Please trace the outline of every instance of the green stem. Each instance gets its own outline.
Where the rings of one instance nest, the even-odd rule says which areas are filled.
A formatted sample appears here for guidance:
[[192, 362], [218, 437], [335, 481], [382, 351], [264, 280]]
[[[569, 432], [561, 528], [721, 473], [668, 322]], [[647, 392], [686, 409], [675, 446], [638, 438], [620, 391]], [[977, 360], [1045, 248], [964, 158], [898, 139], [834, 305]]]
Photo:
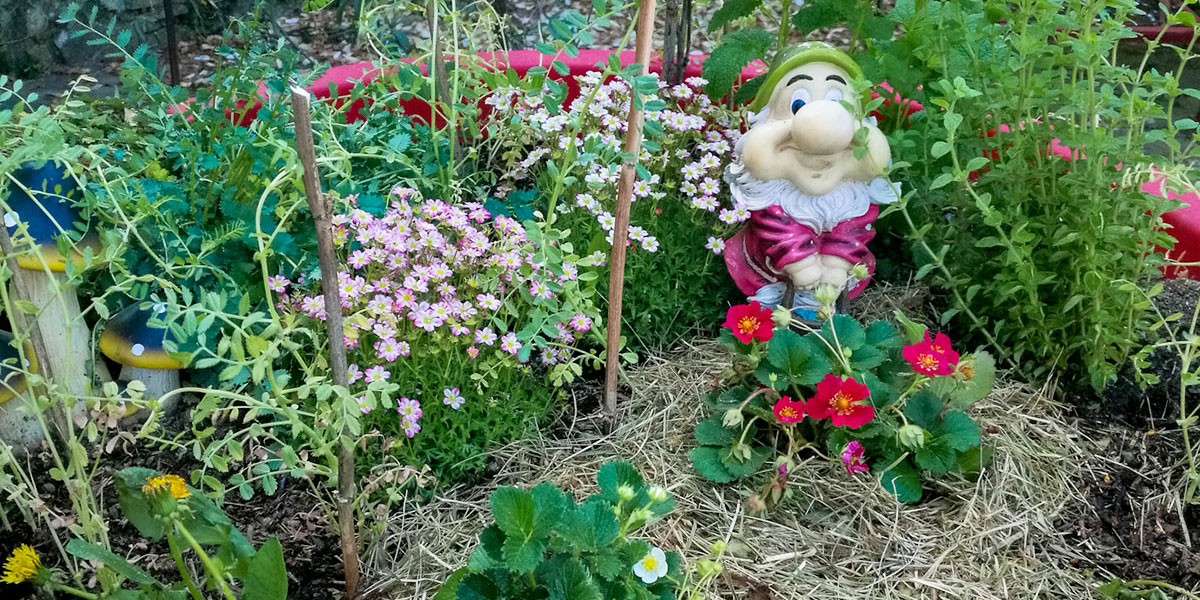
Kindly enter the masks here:
[[169, 552], [179, 571], [182, 579], [190, 594], [194, 600], [204, 600], [200, 592], [196, 587], [192, 576], [185, 564], [177, 541], [174, 536], [168, 535], [167, 539], [169, 546]]
[[176, 521], [175, 528], [184, 538], [203, 564], [208, 575], [216, 581], [227, 600], [237, 600], [228, 585], [223, 573], [213, 564], [211, 559], [198, 542], [180, 522]]
[[51, 582], [49, 585], [52, 589], [60, 591], [88, 600], [99, 600], [99, 595], [83, 591], [67, 585], [55, 582]]

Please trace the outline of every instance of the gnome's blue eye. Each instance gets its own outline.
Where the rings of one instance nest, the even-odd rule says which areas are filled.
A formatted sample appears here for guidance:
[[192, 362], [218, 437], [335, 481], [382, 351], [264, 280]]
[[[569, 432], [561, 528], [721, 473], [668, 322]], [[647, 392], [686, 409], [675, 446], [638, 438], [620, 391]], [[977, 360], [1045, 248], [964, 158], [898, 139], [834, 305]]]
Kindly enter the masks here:
[[797, 112], [806, 104], [810, 101], [811, 97], [808, 90], [801, 88], [793, 92], [790, 108], [793, 114]]

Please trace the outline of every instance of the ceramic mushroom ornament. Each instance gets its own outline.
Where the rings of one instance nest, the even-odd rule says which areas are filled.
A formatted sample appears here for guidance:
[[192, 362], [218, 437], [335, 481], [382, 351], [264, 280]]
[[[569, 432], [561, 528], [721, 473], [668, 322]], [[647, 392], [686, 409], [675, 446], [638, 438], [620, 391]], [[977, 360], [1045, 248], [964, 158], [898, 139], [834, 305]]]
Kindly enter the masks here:
[[[872, 225], [879, 213], [878, 205], [896, 201], [898, 188], [881, 177], [891, 158], [886, 136], [862, 112], [862, 100], [853, 91], [852, 80], [861, 77], [861, 71], [848, 55], [824, 43], [803, 43], [779, 52], [750, 108], [749, 129], [735, 146], [735, 161], [725, 171], [735, 205], [752, 212], [744, 227], [728, 241], [724, 255], [728, 270], [741, 291], [764, 306], [773, 307], [781, 303], [789, 281], [797, 292], [793, 307], [817, 307], [812, 292], [827, 285], [853, 299], [865, 288], [876, 263], [866, 244], [876, 235]], [[855, 132], [866, 127], [865, 142], [855, 142]], [[866, 152], [856, 159], [854, 150], [865, 143]]]

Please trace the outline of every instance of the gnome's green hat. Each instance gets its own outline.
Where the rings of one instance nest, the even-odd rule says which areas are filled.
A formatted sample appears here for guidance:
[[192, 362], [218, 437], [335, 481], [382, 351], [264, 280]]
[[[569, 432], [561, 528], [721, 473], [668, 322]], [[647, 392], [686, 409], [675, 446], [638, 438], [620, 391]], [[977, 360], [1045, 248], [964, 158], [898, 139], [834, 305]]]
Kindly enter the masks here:
[[786, 74], [793, 69], [802, 65], [815, 62], [823, 62], [832, 64], [844, 70], [853, 78], [862, 78], [862, 71], [849, 55], [833, 46], [823, 42], [812, 41], [791, 45], [778, 52], [772, 61], [767, 76], [749, 107], [751, 111], [757, 112], [767, 104], [775, 87]]

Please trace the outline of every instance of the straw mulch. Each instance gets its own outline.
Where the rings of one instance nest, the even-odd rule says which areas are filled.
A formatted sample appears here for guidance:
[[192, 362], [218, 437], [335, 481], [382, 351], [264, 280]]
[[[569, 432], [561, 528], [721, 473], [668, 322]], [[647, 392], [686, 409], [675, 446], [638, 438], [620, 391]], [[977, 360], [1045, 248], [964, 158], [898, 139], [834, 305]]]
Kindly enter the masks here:
[[1095, 581], [1066, 563], [1072, 553], [1054, 527], [1065, 507], [1080, 503], [1074, 485], [1082, 459], [1080, 432], [1065, 424], [1056, 406], [1037, 390], [1005, 381], [974, 411], [984, 427], [986, 443], [996, 446], [995, 460], [978, 483], [948, 478], [931, 484], [934, 499], [915, 506], [899, 505], [871, 479], [850, 477], [840, 466], [816, 461], [803, 465], [791, 478], [798, 498], [766, 519], [745, 514], [743, 485], [716, 485], [698, 477], [690, 465], [691, 431], [704, 412], [701, 400], [729, 359], [725, 350], [712, 342], [691, 344], [674, 356], [652, 358], [628, 375], [632, 395], [621, 404], [621, 426], [604, 435], [595, 416], [567, 419], [560, 430], [508, 446], [493, 454], [498, 472], [491, 486], [451, 489], [429, 502], [412, 501], [398, 508], [366, 562], [376, 579], [375, 598], [430, 598], [450, 571], [465, 563], [482, 527], [490, 520], [486, 498], [496, 484], [527, 486], [548, 479], [581, 497], [594, 491], [594, 475], [601, 464], [618, 459], [631, 461], [651, 481], [665, 484], [678, 501], [677, 511], [642, 532], [655, 545], [697, 559], [717, 538], [730, 542], [726, 570], [709, 592], [709, 598], [963, 599], [1092, 598]]

